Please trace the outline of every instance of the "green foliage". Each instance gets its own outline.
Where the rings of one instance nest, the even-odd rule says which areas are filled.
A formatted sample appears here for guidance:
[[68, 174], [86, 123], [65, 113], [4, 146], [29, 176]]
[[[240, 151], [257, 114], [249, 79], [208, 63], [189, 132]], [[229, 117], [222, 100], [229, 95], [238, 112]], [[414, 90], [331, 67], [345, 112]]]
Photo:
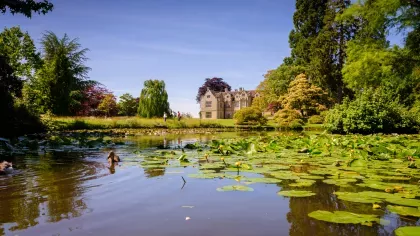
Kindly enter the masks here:
[[405, 227], [401, 227], [395, 230], [395, 235], [398, 236], [413, 236], [420, 235], [420, 227], [418, 226], [403, 226]]
[[102, 112], [105, 116], [115, 116], [118, 112], [115, 95], [111, 94], [106, 94], [99, 105], [98, 106], [98, 110]]
[[9, 28], [5, 28], [3, 32], [0, 33], [0, 55], [4, 55], [8, 57], [9, 61], [9, 65], [13, 68], [15, 76], [21, 77], [28, 78], [32, 76], [35, 69], [39, 68], [41, 62], [39, 53], [36, 52], [36, 49], [33, 41], [27, 32], [22, 32], [19, 26]]
[[315, 115], [311, 116], [308, 120], [308, 123], [311, 124], [323, 124], [324, 120], [325, 119], [321, 116], [319, 115]]
[[320, 210], [312, 212], [310, 214], [309, 212], [308, 216], [315, 219], [328, 222], [342, 224], [360, 224], [368, 226], [372, 226], [372, 222], [380, 223], [380, 218], [376, 215], [358, 214], [350, 212], [342, 211], [336, 211], [332, 212]]
[[253, 107], [245, 107], [247, 108], [243, 108], [238, 111], [236, 111], [234, 115], [234, 119], [235, 119], [237, 124], [241, 125], [242, 124], [253, 124], [264, 125], [267, 123], [267, 119], [262, 115], [262, 112], [257, 109]]
[[53, 10], [53, 5], [50, 1], [44, 0], [43, 1], [27, 0], [21, 1], [23, 0], [8, 0], [6, 1], [1, 1], [0, 4], [0, 12], [4, 14], [5, 12], [6, 14], [7, 8], [13, 14], [22, 14], [27, 17], [31, 18], [33, 12], [40, 14], [45, 14]]
[[319, 113], [326, 109], [325, 105], [321, 105], [327, 101], [327, 96], [325, 92], [320, 88], [314, 85], [310, 84], [305, 75], [304, 74], [300, 74], [291, 82], [289, 86], [288, 93], [279, 99], [285, 109], [293, 109], [297, 110], [302, 113], [303, 116], [306, 116]]
[[168, 100], [168, 95], [165, 88], [165, 82], [162, 80], [146, 80], [144, 83], [144, 87], [141, 92], [139, 101], [138, 114], [142, 117], [150, 118], [153, 117], [162, 117], [164, 113], [170, 114], [170, 110]]
[[289, 41], [291, 49], [291, 59], [295, 64], [300, 65], [304, 65], [310, 63], [310, 56], [309, 52], [311, 47], [311, 44], [324, 26], [324, 18], [327, 6], [328, 0], [321, 0], [317, 1], [309, 0], [296, 0], [296, 10], [293, 16], [294, 29], [290, 33], [289, 37]]
[[399, 104], [398, 99], [392, 98], [382, 89], [372, 90], [374, 89], [368, 89], [360, 94], [355, 100], [351, 101], [349, 99], [345, 99], [343, 104], [337, 105], [326, 114], [325, 125], [326, 129], [334, 133], [360, 133], [365, 134], [382, 132], [385, 133], [414, 133], [419, 131], [419, 124], [413, 114]]
[[139, 106], [138, 101], [138, 99], [127, 93], [126, 93], [121, 96], [120, 97], [118, 104], [118, 113], [119, 115], [128, 116], [132, 116], [136, 115], [138, 106]]
[[285, 109], [280, 110], [276, 113], [274, 117], [275, 121], [279, 124], [280, 127], [287, 127], [298, 130], [303, 128], [304, 123], [303, 118], [300, 112], [296, 111], [297, 110], [289, 109], [285, 108]]
[[50, 111], [56, 115], [70, 115], [75, 114], [80, 108], [83, 97], [81, 92], [96, 82], [87, 80], [87, 73], [91, 69], [84, 64], [87, 59], [85, 55], [88, 49], [82, 49], [77, 39], [71, 39], [65, 34], [63, 38], [58, 38], [53, 32], [48, 32], [43, 35], [41, 42], [43, 49], [43, 67], [37, 71], [34, 78], [29, 81], [24, 89], [25, 95], [25, 104], [33, 110], [43, 113]]

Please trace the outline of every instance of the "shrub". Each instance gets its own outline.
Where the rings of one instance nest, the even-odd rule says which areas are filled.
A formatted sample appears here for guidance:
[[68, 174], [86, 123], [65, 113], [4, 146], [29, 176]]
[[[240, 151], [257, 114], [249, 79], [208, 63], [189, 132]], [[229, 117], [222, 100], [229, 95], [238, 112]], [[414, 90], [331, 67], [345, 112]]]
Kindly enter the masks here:
[[308, 119], [308, 123], [311, 124], [322, 124], [324, 122], [324, 118], [322, 116], [318, 115], [314, 115], [312, 116]]
[[245, 124], [254, 124], [265, 125], [267, 122], [267, 120], [262, 114], [259, 110], [253, 107], [247, 107], [235, 112], [234, 117], [235, 121], [236, 119], [236, 124], [240, 124], [238, 125]]
[[296, 122], [300, 123], [303, 125], [304, 123], [302, 119], [302, 114], [298, 111], [292, 109], [288, 109], [286, 108], [276, 112], [276, 114], [274, 116], [274, 120], [282, 127], [290, 127], [291, 123]]
[[325, 120], [325, 128], [329, 131], [335, 133], [359, 133], [363, 134], [376, 133], [416, 133], [419, 129], [419, 124], [415, 117], [414, 113], [410, 112], [399, 103], [398, 99], [394, 99], [387, 95], [386, 92], [380, 89], [375, 90], [369, 89], [360, 94], [355, 100], [351, 101], [349, 99], [345, 99], [343, 103], [336, 106], [327, 113]]

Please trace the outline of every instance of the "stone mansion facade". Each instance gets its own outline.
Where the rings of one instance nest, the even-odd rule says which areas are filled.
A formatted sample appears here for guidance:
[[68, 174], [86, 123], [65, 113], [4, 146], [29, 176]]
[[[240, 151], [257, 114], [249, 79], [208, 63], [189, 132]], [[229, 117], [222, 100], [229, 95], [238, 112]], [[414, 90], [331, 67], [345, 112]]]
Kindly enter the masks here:
[[203, 119], [232, 119], [234, 113], [242, 108], [251, 106], [254, 98], [259, 96], [254, 90], [247, 91], [242, 88], [237, 89], [234, 91], [228, 91], [226, 88], [224, 92], [217, 92], [210, 90], [208, 87], [206, 93], [201, 97], [200, 102], [200, 117]]

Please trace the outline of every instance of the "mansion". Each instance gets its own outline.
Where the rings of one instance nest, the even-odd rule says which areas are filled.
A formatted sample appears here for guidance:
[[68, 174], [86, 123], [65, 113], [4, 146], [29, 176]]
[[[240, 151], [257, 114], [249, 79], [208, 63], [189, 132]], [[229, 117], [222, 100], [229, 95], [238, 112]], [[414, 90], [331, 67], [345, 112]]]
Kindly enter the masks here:
[[259, 95], [253, 90], [247, 91], [242, 88], [238, 90], [232, 91], [228, 91], [226, 88], [224, 92], [216, 92], [209, 89], [208, 87], [206, 93], [201, 97], [200, 102], [200, 117], [203, 119], [232, 119], [234, 113], [242, 108], [251, 106], [253, 99]]

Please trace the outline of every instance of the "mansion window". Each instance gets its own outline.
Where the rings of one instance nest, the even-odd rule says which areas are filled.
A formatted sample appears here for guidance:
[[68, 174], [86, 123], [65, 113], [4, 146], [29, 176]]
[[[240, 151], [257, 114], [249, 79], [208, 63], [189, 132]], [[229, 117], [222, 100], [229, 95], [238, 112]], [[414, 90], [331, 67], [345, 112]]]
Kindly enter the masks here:
[[236, 101], [235, 103], [235, 107], [239, 107], [239, 101]]
[[246, 101], [241, 101], [241, 107], [245, 107], [246, 105]]
[[206, 118], [212, 118], [212, 113], [210, 112], [206, 112], [205, 116], [206, 114]]
[[207, 95], [207, 98], [210, 98], [210, 95]]
[[225, 107], [227, 108], [231, 108], [231, 104], [229, 103], [225, 103]]
[[212, 107], [212, 101], [206, 101], [205, 106], [206, 107]]

